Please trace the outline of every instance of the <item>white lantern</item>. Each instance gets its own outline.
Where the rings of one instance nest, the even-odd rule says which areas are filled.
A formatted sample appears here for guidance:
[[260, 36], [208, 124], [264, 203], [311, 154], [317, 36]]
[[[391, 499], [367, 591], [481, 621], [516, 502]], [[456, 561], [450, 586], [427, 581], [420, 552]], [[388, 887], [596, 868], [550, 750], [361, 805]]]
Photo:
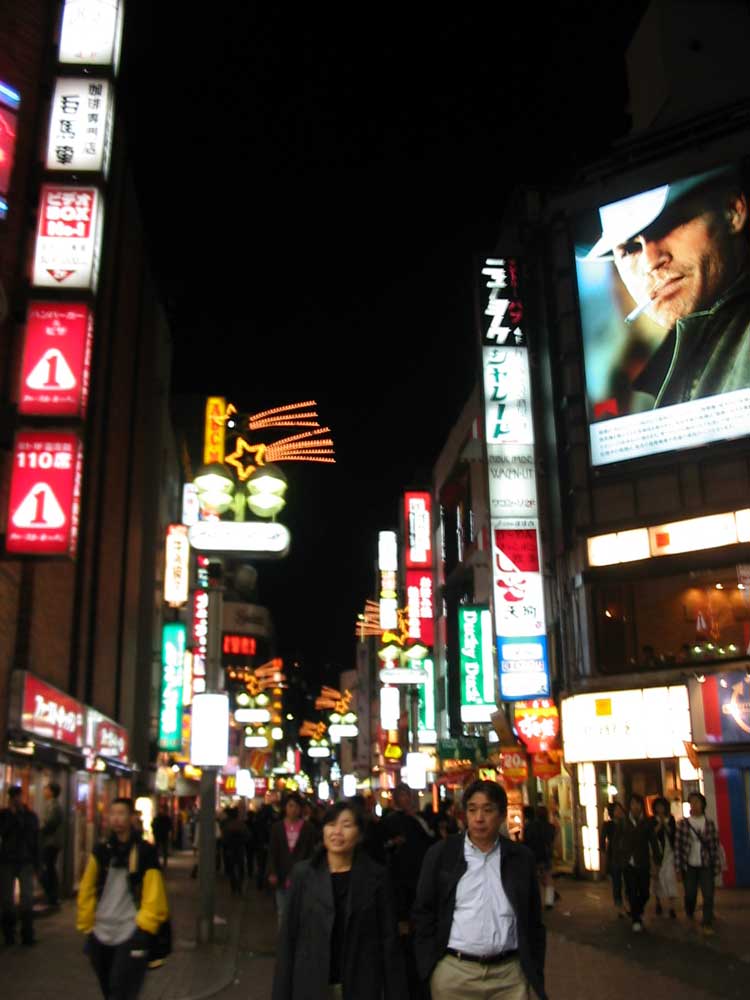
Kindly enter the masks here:
[[192, 713], [191, 742], [191, 765], [202, 767], [222, 767], [226, 765], [228, 757], [229, 703], [226, 693], [203, 693], [194, 695]]

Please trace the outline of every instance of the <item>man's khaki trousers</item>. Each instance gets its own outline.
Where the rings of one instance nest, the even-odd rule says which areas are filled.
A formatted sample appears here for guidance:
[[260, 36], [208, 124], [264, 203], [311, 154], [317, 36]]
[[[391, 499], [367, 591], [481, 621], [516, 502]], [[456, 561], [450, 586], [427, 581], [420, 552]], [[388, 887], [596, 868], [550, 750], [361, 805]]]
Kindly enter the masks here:
[[489, 965], [462, 960], [452, 955], [446, 955], [436, 966], [430, 980], [432, 1000], [532, 1000], [536, 996], [529, 986], [518, 959], [513, 959], [499, 964]]

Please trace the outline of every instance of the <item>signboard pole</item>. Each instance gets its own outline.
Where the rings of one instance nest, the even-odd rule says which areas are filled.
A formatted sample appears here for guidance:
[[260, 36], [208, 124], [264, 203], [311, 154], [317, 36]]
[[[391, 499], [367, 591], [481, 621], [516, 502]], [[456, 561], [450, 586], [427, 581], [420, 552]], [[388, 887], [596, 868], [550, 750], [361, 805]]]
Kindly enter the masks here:
[[[198, 943], [207, 944], [213, 942], [216, 892], [216, 866], [215, 862], [216, 842], [215, 824], [216, 808], [216, 789], [217, 769], [213, 767], [203, 767], [201, 772], [200, 791], [199, 844], [199, 882], [200, 904], [197, 933]], [[221, 688], [221, 638], [223, 599], [221, 564], [214, 563], [209, 565], [209, 580], [207, 630], [206, 692], [218, 692]]]

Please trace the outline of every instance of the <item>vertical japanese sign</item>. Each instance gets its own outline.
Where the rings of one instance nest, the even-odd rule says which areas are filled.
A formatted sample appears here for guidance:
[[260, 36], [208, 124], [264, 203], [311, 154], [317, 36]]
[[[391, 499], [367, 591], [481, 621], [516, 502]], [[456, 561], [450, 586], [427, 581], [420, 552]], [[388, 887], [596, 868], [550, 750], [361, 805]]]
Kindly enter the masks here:
[[187, 603], [189, 594], [189, 557], [190, 551], [187, 526], [180, 524], [171, 524], [167, 529], [165, 548], [164, 600], [171, 607], [179, 608]]
[[406, 538], [406, 568], [432, 568], [432, 562], [431, 494], [425, 492], [407, 492], [404, 497], [404, 522]]
[[95, 187], [45, 185], [41, 188], [32, 280], [35, 285], [42, 287], [84, 288], [96, 291], [102, 235], [102, 196]]
[[204, 464], [223, 463], [225, 455], [226, 401], [223, 397], [208, 397], [206, 401], [204, 436]]
[[25, 415], [84, 418], [88, 399], [93, 328], [93, 315], [88, 305], [76, 303], [58, 303], [34, 301], [29, 303], [25, 328], [19, 397], [19, 413]]
[[10, 184], [14, 161], [17, 136], [18, 120], [17, 116], [20, 105], [20, 95], [11, 87], [0, 80], [0, 220], [7, 216], [7, 203], [6, 199], [10, 189]]
[[418, 739], [420, 744], [433, 744], [437, 741], [436, 718], [436, 708], [434, 663], [433, 659], [424, 659], [421, 664], [427, 675], [425, 683], [417, 687], [419, 716], [418, 717]]
[[122, 37], [124, 3], [120, 0], [65, 0], [62, 22], [59, 50], [60, 63], [111, 66], [117, 69]]
[[485, 441], [488, 476], [493, 582], [492, 604], [499, 665], [501, 698], [510, 700], [549, 695], [549, 687], [543, 583], [541, 564], [537, 494], [535, 446], [528, 353], [523, 327], [524, 317], [519, 264], [514, 258], [485, 260], [480, 288], [480, 328]]
[[461, 721], [467, 723], [489, 722], [496, 709], [493, 655], [493, 634], [490, 610], [479, 606], [460, 606], [459, 611], [460, 667], [461, 687]]
[[186, 648], [186, 626], [180, 623], [168, 623], [163, 626], [162, 637], [162, 676], [159, 727], [159, 749], [166, 751], [175, 751], [182, 748], [183, 690], [184, 661]]
[[47, 170], [108, 172], [113, 128], [113, 88], [107, 80], [87, 77], [59, 77], [56, 81], [50, 116], [46, 162]]
[[6, 533], [6, 550], [10, 553], [47, 556], [74, 555], [78, 538], [82, 463], [82, 445], [75, 432], [24, 432], [17, 433], [15, 441]]
[[407, 619], [408, 638], [416, 640], [429, 647], [434, 645], [434, 605], [432, 572], [427, 570], [406, 569]]
[[380, 592], [379, 597], [380, 619], [379, 624], [381, 629], [395, 630], [398, 626], [397, 580], [398, 562], [397, 533], [390, 531], [380, 531], [378, 545], [378, 566], [380, 574]]

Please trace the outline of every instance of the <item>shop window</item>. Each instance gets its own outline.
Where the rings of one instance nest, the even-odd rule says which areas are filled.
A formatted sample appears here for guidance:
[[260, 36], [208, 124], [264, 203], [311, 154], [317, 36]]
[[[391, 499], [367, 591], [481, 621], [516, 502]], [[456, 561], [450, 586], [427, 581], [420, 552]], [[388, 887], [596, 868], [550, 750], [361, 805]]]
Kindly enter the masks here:
[[750, 588], [743, 583], [743, 567], [731, 566], [714, 569], [698, 570], [671, 576], [650, 577], [619, 584], [595, 584], [592, 590], [598, 672], [607, 674], [658, 669], [679, 664], [712, 664], [746, 659], [750, 649]]

